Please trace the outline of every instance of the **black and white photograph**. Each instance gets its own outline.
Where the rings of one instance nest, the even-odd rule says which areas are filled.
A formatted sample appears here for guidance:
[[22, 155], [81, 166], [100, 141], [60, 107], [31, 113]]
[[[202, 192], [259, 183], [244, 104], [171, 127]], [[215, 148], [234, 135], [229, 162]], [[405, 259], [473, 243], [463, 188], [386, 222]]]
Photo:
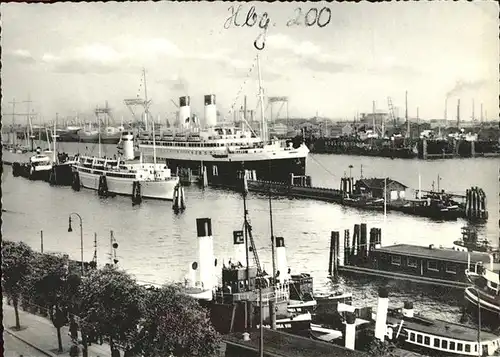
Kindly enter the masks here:
[[500, 356], [500, 138], [499, 3], [493, 0], [423, 1], [334, 1], [270, 2], [188, 1], [49, 1], [1, 2], [1, 99], [2, 161], [1, 202], [3, 355], [9, 357], [383, 357]]

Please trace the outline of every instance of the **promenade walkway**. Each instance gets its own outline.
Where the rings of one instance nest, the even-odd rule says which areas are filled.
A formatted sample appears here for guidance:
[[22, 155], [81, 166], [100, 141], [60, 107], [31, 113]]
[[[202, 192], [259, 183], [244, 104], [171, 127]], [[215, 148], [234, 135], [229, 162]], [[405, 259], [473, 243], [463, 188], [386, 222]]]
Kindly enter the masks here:
[[[4, 334], [8, 334], [24, 342], [44, 355], [52, 357], [69, 357], [69, 351], [72, 344], [69, 334], [69, 328], [66, 326], [61, 329], [63, 352], [58, 354], [58, 346], [57, 333], [51, 321], [46, 318], [28, 313], [20, 309], [19, 312], [20, 318], [21, 330], [17, 331], [15, 328], [15, 319], [14, 308], [3, 301], [3, 318]], [[97, 344], [92, 344], [88, 349], [88, 357], [106, 357], [111, 356], [109, 345], [105, 344], [101, 345]], [[7, 354], [8, 350], [6, 350], [6, 355], [13, 356], [13, 354]]]

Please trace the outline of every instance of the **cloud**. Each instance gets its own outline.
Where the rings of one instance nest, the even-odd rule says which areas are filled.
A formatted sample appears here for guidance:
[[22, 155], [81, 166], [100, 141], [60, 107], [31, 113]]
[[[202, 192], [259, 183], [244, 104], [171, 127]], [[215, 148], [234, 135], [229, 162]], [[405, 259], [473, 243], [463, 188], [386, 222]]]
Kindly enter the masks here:
[[84, 74], [94, 73], [98, 74], [102, 74], [120, 71], [135, 71], [143, 65], [147, 65], [153, 61], [163, 57], [181, 58], [184, 54], [175, 44], [164, 38], [156, 38], [144, 40], [140, 39], [126, 39], [122, 38], [115, 47], [100, 43], [91, 43], [76, 47], [66, 49], [57, 54], [45, 53], [42, 57], [42, 61], [51, 68], [52, 71], [57, 72]]
[[276, 60], [281, 66], [286, 65], [296, 65], [317, 72], [329, 73], [362, 72], [378, 75], [395, 74], [402, 74], [411, 75], [420, 74], [420, 71], [410, 66], [399, 63], [397, 59], [391, 56], [386, 56], [375, 60], [371, 58], [355, 57], [342, 53], [334, 53], [324, 49], [310, 41], [296, 41], [287, 35], [279, 34], [268, 36], [267, 45], [270, 48], [282, 51], [283, 55]]
[[31, 64], [36, 63], [36, 60], [28, 50], [22, 49], [18, 49], [16, 50], [10, 51], [6, 53], [6, 57], [7, 56], [11, 58], [17, 62], [22, 63]]

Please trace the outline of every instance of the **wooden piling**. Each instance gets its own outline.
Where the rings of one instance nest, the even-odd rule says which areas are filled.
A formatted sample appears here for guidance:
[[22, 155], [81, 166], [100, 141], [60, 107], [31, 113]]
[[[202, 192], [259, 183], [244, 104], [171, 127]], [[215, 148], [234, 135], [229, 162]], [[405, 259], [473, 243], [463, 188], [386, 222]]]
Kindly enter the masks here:
[[360, 239], [361, 243], [360, 244], [361, 250], [361, 254], [362, 258], [366, 258], [367, 254], [367, 227], [366, 223], [361, 223], [360, 228]]
[[330, 250], [329, 272], [330, 276], [337, 276], [338, 272], [339, 249], [339, 238], [340, 236], [338, 231], [331, 231]]
[[359, 246], [359, 242], [360, 228], [359, 224], [355, 224], [354, 226], [353, 239], [352, 253], [351, 256], [356, 257], [359, 255], [359, 250], [360, 250]]
[[345, 229], [344, 232], [344, 265], [350, 265], [350, 234], [349, 229]]

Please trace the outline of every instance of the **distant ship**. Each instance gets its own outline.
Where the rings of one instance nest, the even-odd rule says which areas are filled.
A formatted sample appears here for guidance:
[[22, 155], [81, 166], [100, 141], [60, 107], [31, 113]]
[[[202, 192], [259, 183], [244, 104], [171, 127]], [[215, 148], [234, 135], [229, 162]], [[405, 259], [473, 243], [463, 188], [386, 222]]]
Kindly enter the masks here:
[[[238, 182], [238, 171], [245, 170], [250, 171], [252, 180], [267, 180], [285, 182], [289, 182], [290, 173], [296, 176], [305, 175], [306, 169], [306, 160], [309, 150], [304, 143], [294, 146], [292, 142], [273, 140], [267, 137], [267, 123], [263, 119], [260, 137], [247, 125], [243, 124], [239, 128], [229, 125], [217, 124], [216, 98], [214, 94], [204, 96], [204, 106], [205, 120], [202, 127], [196, 117], [191, 115], [190, 102], [190, 96], [183, 96], [179, 98], [179, 117], [182, 127], [175, 129], [169, 129], [156, 137], [157, 158], [165, 162], [172, 170], [180, 175], [187, 174], [190, 182], [198, 180], [206, 180], [208, 184], [226, 186], [236, 186]], [[152, 135], [142, 134], [139, 138], [139, 150], [144, 157], [152, 157], [153, 141]], [[263, 97], [263, 89], [260, 88], [261, 113], [264, 118]], [[243, 116], [242, 122], [247, 122]]]
[[99, 132], [99, 130], [78, 130], [78, 141], [85, 143], [99, 143], [99, 134], [100, 134], [100, 142], [103, 144], [118, 144], [120, 140], [124, 128], [125, 127], [121, 126], [116, 128], [114, 127], [106, 127], [103, 131]]

